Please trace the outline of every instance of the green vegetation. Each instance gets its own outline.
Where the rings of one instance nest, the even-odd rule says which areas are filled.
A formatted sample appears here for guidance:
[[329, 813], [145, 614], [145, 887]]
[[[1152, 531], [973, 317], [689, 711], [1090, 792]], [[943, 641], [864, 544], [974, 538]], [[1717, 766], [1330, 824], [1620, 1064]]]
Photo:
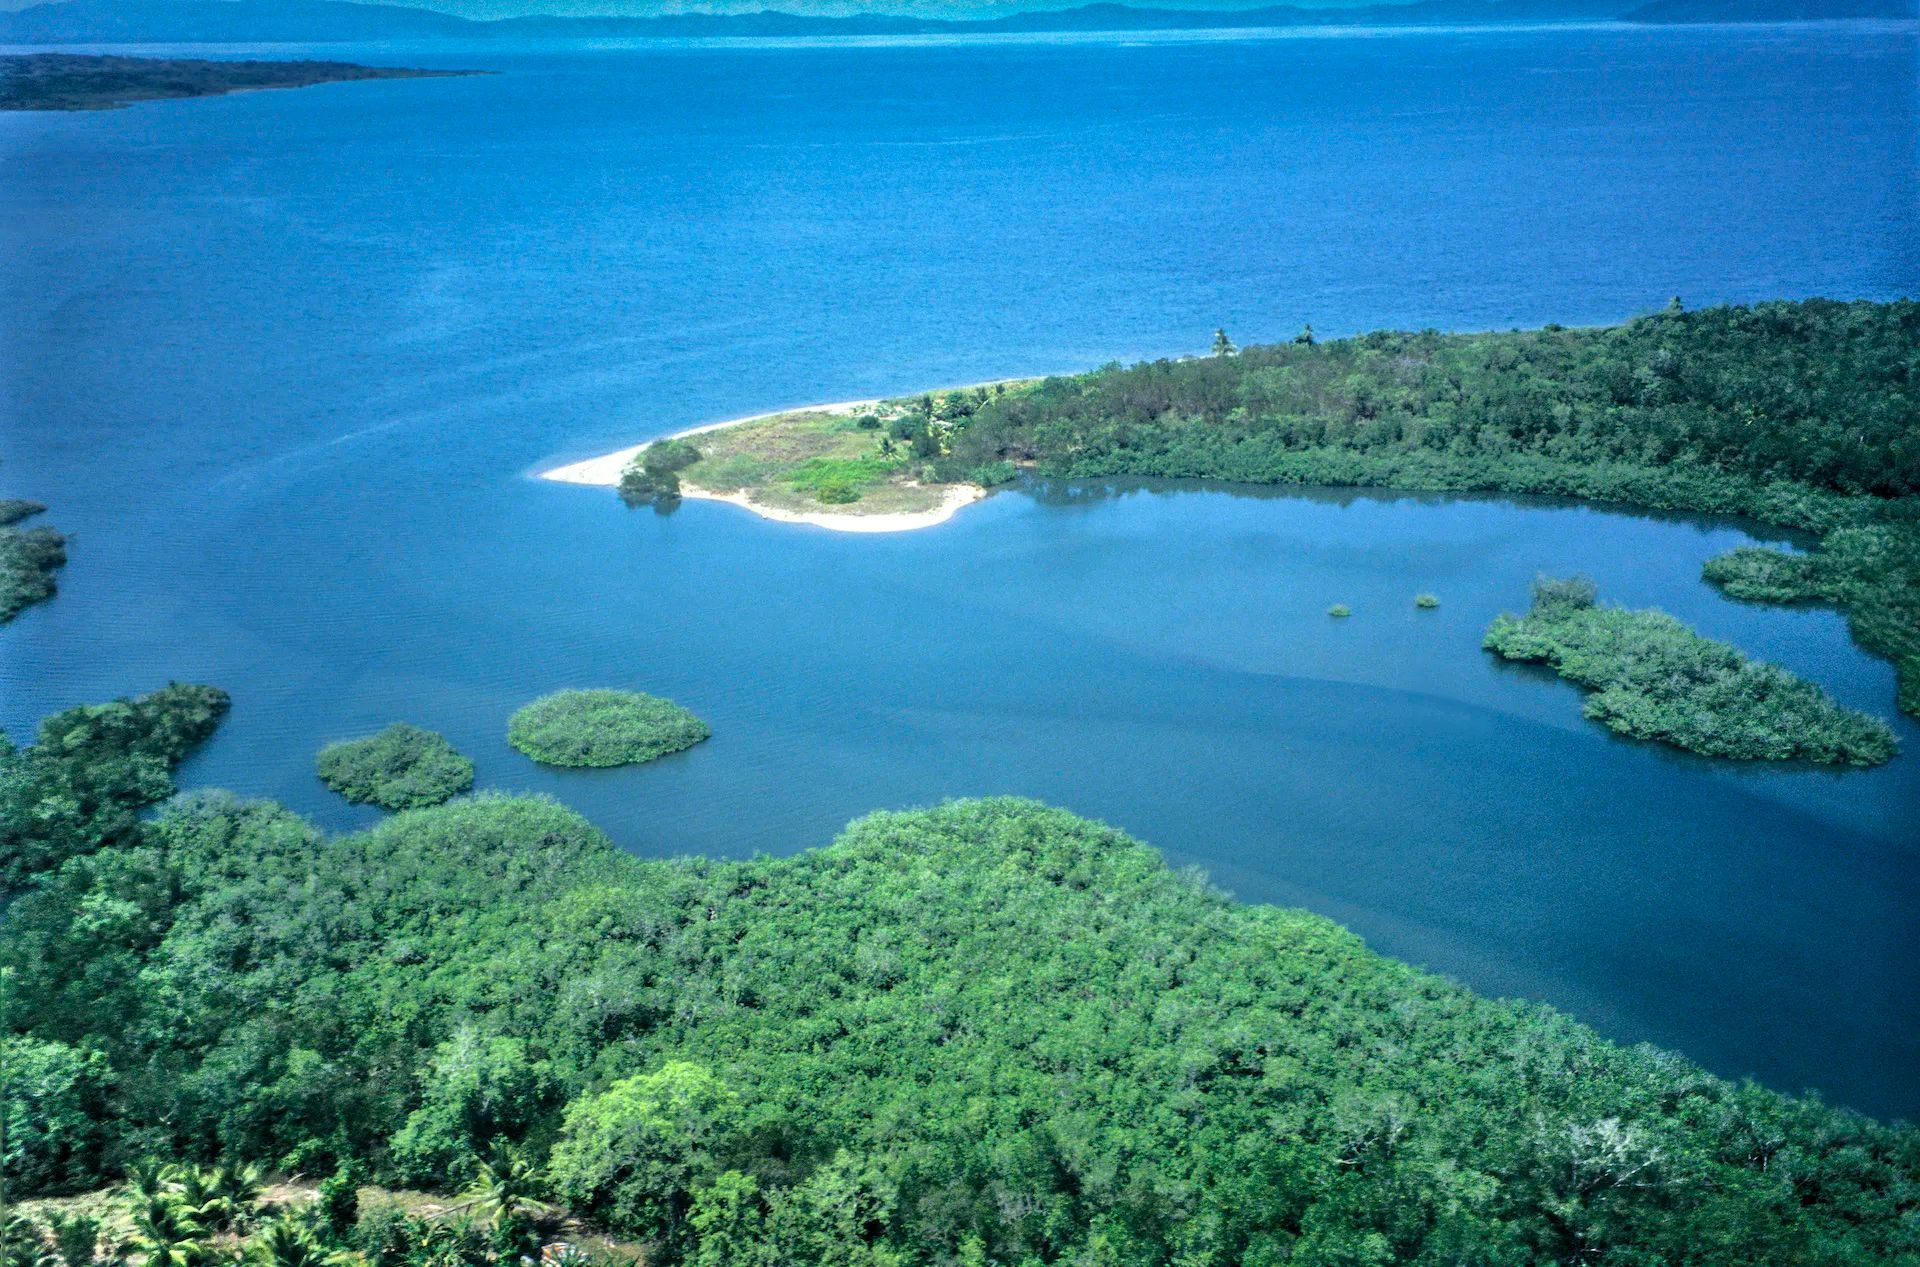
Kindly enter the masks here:
[[667, 438], [648, 445], [623, 471], [619, 486], [620, 495], [630, 505], [650, 504], [665, 510], [677, 504], [681, 496], [680, 472], [698, 462], [702, 453], [685, 439]]
[[44, 512], [47, 508], [44, 504], [25, 499], [11, 498], [0, 498], [0, 526], [9, 526], [21, 520]]
[[328, 745], [317, 754], [316, 770], [320, 779], [350, 802], [371, 803], [392, 811], [439, 804], [473, 787], [474, 765], [440, 734], [404, 723], [394, 723], [375, 735]]
[[1836, 703], [1822, 689], [1773, 664], [1751, 661], [1731, 645], [1702, 637], [1666, 613], [1595, 606], [1596, 588], [1589, 578], [1559, 580], [1542, 577], [1534, 582], [1532, 609], [1523, 617], [1502, 615], [1488, 628], [1483, 645], [1509, 659], [1548, 664], [1564, 677], [1594, 692], [1585, 703], [1584, 714], [1623, 734], [1662, 741], [1705, 755], [1745, 759], [1804, 760], [1868, 766], [1890, 760], [1898, 746], [1885, 722]]
[[[400, 814], [361, 834], [329, 839], [280, 807], [209, 793], [180, 799], [107, 846], [41, 875], [0, 926], [9, 1116], [7, 1168], [17, 1192], [85, 1191], [125, 1169], [134, 1253], [187, 1264], [243, 1235], [250, 1260], [279, 1267], [351, 1249], [390, 1267], [507, 1263], [529, 1250], [553, 1200], [639, 1241], [649, 1264], [1299, 1264], [1476, 1263], [1891, 1264], [1920, 1255], [1920, 1134], [1719, 1078], [1657, 1050], [1620, 1048], [1543, 1008], [1491, 1001], [1375, 954], [1324, 918], [1231, 902], [1114, 830], [1023, 800], [980, 801], [862, 819], [831, 847], [787, 859], [644, 861], [619, 851], [573, 813], [544, 800], [483, 796]], [[156, 1176], [151, 1157], [332, 1174], [309, 1205], [281, 1212], [205, 1194], [257, 1184], [182, 1165]], [[372, 1179], [459, 1193], [434, 1216], [368, 1198]]]
[[[1237, 355], [1155, 362], [1054, 379], [985, 401], [952, 435], [943, 468], [964, 471], [992, 461], [1015, 461], [1067, 479], [1123, 475], [1551, 494], [1701, 512], [1738, 514], [1822, 534], [1822, 546], [1791, 586], [1776, 567], [1767, 586], [1728, 587], [1737, 596], [1827, 600], [1844, 605], [1861, 644], [1894, 659], [1901, 672], [1901, 707], [1920, 716], [1920, 449], [1913, 442], [1913, 419], [1920, 416], [1920, 304], [1815, 301], [1685, 311], [1675, 307], [1616, 327], [1474, 334], [1380, 332], [1344, 340], [1243, 348]], [[1715, 577], [1752, 574], [1750, 557], [1709, 570]]]
[[1438, 597], [1430, 593], [1422, 593], [1415, 596], [1414, 602], [1416, 607], [1423, 610], [1429, 610], [1436, 609], [1440, 604]]
[[1758, 547], [1742, 547], [1707, 562], [1704, 576], [1733, 597], [1751, 601], [1786, 602], [1832, 602], [1848, 611], [1853, 632], [1862, 644], [1891, 657], [1900, 667], [1900, 707], [1920, 717], [1920, 533], [1913, 524], [1884, 523], [1835, 529], [1822, 539], [1820, 550], [1802, 555]]
[[640, 693], [606, 689], [558, 691], [519, 709], [509, 721], [508, 740], [517, 749], [542, 763], [573, 767], [604, 767], [647, 762], [691, 747], [711, 736], [710, 728], [693, 713], [667, 700]]
[[210, 735], [230, 705], [225, 693], [210, 687], [175, 684], [136, 699], [70, 709], [43, 720], [35, 744], [20, 750], [0, 734], [0, 900], [20, 890], [31, 877], [86, 858], [104, 848], [125, 845], [137, 835], [137, 811], [172, 794], [171, 770]]
[[1334, 604], [1327, 609], [1328, 616], [1336, 618], [1345, 618], [1351, 616], [1351, 610], [1349, 606], [1345, 604]]
[[222, 95], [236, 91], [304, 87], [326, 82], [463, 75], [475, 72], [401, 69], [315, 61], [233, 61], [61, 54], [0, 55], [0, 110], [86, 110], [118, 108], [137, 101]]
[[[707, 492], [744, 495], [754, 505], [800, 513], [878, 514], [928, 511], [942, 504], [946, 485], [960, 482], [992, 486], [1015, 479], [1018, 467], [1003, 458], [961, 465], [950, 460], [955, 438], [982, 408], [1022, 385], [998, 384], [930, 393], [878, 403], [857, 412], [803, 410], [769, 416], [702, 433], [697, 458], [674, 468], [673, 495], [678, 496], [680, 481]], [[664, 478], [650, 469], [655, 453], [670, 441], [660, 441], [643, 450], [622, 476], [622, 494], [630, 500], [651, 500]]]
[[0, 624], [10, 621], [27, 607], [54, 597], [56, 590], [53, 572], [66, 562], [65, 537], [49, 527], [23, 529], [15, 526], [21, 520], [45, 512], [45, 505], [22, 499], [0, 499]]
[[904, 466], [904, 460], [872, 454], [854, 458], [810, 458], [785, 477], [786, 483], [798, 492], [809, 495], [824, 505], [843, 505], [860, 500], [867, 488], [886, 481]]

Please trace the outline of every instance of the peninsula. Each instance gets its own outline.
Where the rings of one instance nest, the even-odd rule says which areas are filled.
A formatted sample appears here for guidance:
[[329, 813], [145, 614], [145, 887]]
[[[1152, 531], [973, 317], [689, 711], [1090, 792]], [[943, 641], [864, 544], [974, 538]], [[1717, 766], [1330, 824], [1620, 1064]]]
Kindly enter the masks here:
[[64, 54], [0, 55], [0, 110], [91, 110], [119, 108], [140, 101], [213, 96], [252, 90], [306, 87], [329, 82], [460, 76], [482, 73], [473, 71], [374, 67], [327, 61], [231, 61]]
[[952, 457], [954, 439], [983, 406], [1032, 387], [1034, 380], [1012, 380], [901, 397], [818, 404], [688, 429], [664, 438], [541, 472], [542, 478], [559, 482], [617, 488], [630, 503], [670, 506], [683, 497], [728, 502], [778, 522], [807, 524], [837, 531], [867, 533], [905, 531], [939, 524], [1016, 474], [1010, 462], [956, 463]]

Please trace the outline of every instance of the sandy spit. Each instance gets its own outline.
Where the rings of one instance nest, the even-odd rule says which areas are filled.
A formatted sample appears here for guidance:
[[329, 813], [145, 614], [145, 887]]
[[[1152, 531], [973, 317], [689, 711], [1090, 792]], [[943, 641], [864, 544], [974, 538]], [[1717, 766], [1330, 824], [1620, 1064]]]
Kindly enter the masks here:
[[[848, 533], [887, 533], [927, 528], [949, 520], [963, 507], [986, 496], [984, 488], [960, 483], [948, 487], [939, 506], [926, 511], [861, 514], [853, 512], [797, 512], [755, 504], [743, 493], [720, 493], [683, 483], [681, 491], [684, 498], [727, 502], [775, 522], [809, 525]], [[537, 473], [540, 479], [586, 486], [617, 487], [623, 470], [654, 440]], [[794, 412], [848, 414], [879, 405], [879, 398], [787, 408], [687, 429], [662, 438], [676, 439]]]

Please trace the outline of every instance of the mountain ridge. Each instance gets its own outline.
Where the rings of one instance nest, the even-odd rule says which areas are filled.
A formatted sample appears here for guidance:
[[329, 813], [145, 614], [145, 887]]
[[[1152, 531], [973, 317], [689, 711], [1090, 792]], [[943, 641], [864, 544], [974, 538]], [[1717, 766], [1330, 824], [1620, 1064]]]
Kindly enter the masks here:
[[0, 14], [0, 43], [35, 45], [73, 43], [241, 43], [440, 39], [788, 37], [986, 34], [1279, 28], [1320, 26], [1489, 25], [1620, 20], [1653, 24], [1915, 17], [1916, 0], [1656, 0], [1633, 8], [1633, 0], [1430, 0], [1330, 9], [1281, 4], [1251, 9], [1172, 9], [1101, 2], [1068, 9], [1031, 11], [991, 18], [928, 18], [883, 14], [824, 16], [765, 10], [755, 13], [687, 13], [640, 17], [534, 16], [481, 19], [393, 4], [318, 0], [62, 0]]

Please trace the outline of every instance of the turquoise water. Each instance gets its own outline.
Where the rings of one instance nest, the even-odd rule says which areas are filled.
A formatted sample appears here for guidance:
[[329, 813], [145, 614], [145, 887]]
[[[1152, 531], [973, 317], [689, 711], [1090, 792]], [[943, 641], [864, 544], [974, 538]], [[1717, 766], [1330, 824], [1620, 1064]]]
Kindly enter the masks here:
[[[1246, 898], [1303, 904], [1482, 990], [1547, 1000], [1619, 1037], [1671, 1045], [1716, 1069], [1895, 1115], [1919, 1111], [1920, 727], [1896, 721], [1909, 755], [1873, 773], [1734, 767], [1617, 739], [1580, 719], [1577, 690], [1479, 651], [1479, 631], [1542, 570], [1592, 572], [1611, 599], [1659, 606], [1891, 718], [1892, 670], [1854, 647], [1834, 613], [1734, 605], [1699, 582], [1700, 561], [1764, 529], [1534, 501], [1127, 485], [1016, 487], [927, 532], [860, 538], [784, 526], [705, 502], [663, 518], [529, 472], [696, 423], [777, 407], [1202, 349], [1219, 324], [1243, 342], [1388, 325], [1476, 328], [1618, 319], [1681, 294], [1692, 304], [1811, 294], [1890, 297], [1918, 289], [1913, 33], [1873, 28], [1508, 32], [812, 45], [269, 50], [500, 70], [487, 78], [343, 85], [69, 116], [0, 116], [0, 478], [75, 537], [60, 597], [0, 632], [0, 722], [20, 737], [47, 711], [187, 678], [230, 688], [233, 718], [183, 779], [278, 798], [336, 829], [370, 821], [312, 778], [315, 748], [400, 717], [447, 732], [492, 787], [556, 795], [640, 854], [785, 852], [823, 842], [860, 812], [979, 793], [1024, 792], [1115, 822]], [[539, 770], [503, 743], [511, 708], [562, 685], [653, 689], [707, 716], [714, 740], [644, 770]]]

